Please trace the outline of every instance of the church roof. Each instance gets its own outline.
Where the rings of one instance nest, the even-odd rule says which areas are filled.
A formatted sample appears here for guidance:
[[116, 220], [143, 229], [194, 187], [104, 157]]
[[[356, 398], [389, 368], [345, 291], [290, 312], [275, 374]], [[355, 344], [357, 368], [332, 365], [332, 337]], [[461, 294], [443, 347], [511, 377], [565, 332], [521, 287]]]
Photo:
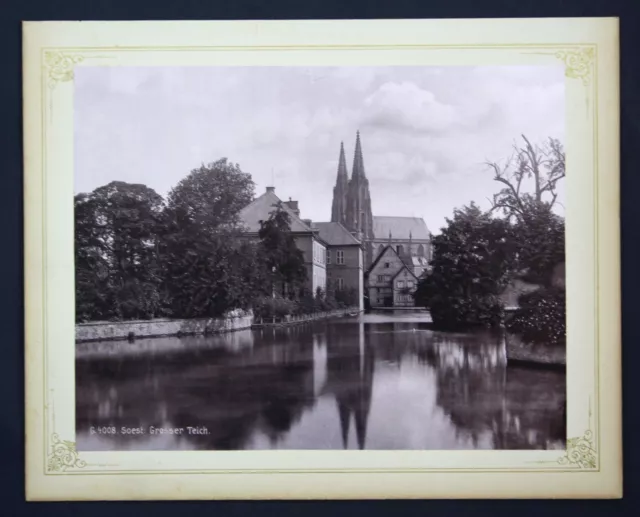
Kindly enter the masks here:
[[429, 261], [424, 257], [416, 256], [412, 256], [411, 258], [411, 262], [413, 266], [422, 267], [426, 267], [429, 265]]
[[280, 200], [270, 186], [267, 191], [241, 210], [239, 216], [243, 225], [247, 228], [249, 232], [258, 232], [260, 229], [260, 220], [268, 220], [270, 214], [278, 203], [282, 203], [282, 209], [286, 211], [290, 217], [291, 232], [312, 232], [312, 229], [305, 223], [285, 204]]
[[425, 222], [422, 218], [412, 217], [378, 216], [373, 216], [373, 228], [374, 238], [378, 240], [385, 240], [389, 239], [390, 234], [393, 239], [409, 240], [410, 236], [414, 240], [427, 240], [431, 237]]
[[318, 229], [320, 238], [329, 245], [360, 245], [360, 242], [341, 224], [337, 222], [316, 222], [311, 225]]

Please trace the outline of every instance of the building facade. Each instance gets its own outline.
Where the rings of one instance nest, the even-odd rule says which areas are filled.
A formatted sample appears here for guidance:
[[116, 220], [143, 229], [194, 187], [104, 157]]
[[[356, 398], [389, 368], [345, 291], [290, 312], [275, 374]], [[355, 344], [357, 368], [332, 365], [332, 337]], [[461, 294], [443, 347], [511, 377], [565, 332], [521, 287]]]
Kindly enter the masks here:
[[366, 273], [366, 286], [369, 303], [372, 308], [379, 307], [414, 307], [413, 293], [417, 287], [418, 279], [393, 246], [387, 246], [377, 257]]
[[352, 290], [357, 293], [359, 309], [363, 311], [364, 275], [364, 257], [362, 243], [340, 223], [336, 222], [313, 223], [313, 227], [318, 229], [320, 239], [326, 243], [326, 257], [325, 261], [327, 274], [327, 287], [335, 291]]

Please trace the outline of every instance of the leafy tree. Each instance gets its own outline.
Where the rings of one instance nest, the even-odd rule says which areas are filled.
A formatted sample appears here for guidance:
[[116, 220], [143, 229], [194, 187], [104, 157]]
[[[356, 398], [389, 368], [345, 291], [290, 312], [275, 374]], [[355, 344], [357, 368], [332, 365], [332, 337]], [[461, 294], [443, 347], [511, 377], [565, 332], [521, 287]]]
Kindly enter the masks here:
[[500, 296], [508, 283], [514, 265], [513, 228], [508, 221], [492, 217], [489, 213], [483, 213], [476, 204], [471, 205], [455, 210], [453, 219], [447, 219], [447, 226], [433, 240], [434, 251], [430, 274], [420, 280], [414, 298], [417, 304], [429, 308], [435, 325], [446, 328], [458, 328], [470, 326], [495, 326], [501, 322], [503, 308]]
[[232, 229], [239, 225], [238, 215], [241, 210], [253, 200], [255, 186], [250, 174], [243, 172], [237, 164], [230, 163], [225, 157], [217, 161], [193, 170], [189, 175], [178, 183], [168, 195], [168, 210], [179, 224], [189, 223], [207, 231], [215, 231], [221, 228]]
[[260, 221], [260, 229], [258, 233], [260, 241], [260, 249], [266, 270], [272, 275], [272, 281], [281, 288], [283, 296], [288, 294], [292, 296], [299, 292], [307, 277], [307, 274], [302, 251], [297, 247], [295, 239], [291, 233], [290, 224], [290, 217], [280, 202], [270, 214], [266, 221]]
[[165, 239], [165, 268], [166, 274], [164, 286], [170, 300], [171, 314], [175, 317], [187, 318], [202, 317], [218, 317], [230, 310], [238, 308], [245, 309], [250, 308], [255, 297], [264, 294], [267, 279], [260, 275], [262, 270], [256, 243], [244, 241], [236, 232], [225, 230], [214, 234], [197, 228], [187, 229], [181, 231], [169, 234]]
[[224, 158], [194, 170], [171, 190], [164, 215], [165, 227], [162, 250], [164, 274], [163, 291], [169, 301], [172, 316], [185, 318], [198, 317], [217, 317], [232, 309], [250, 307], [254, 298], [263, 294], [268, 282], [264, 272], [264, 264], [260, 258], [258, 245], [243, 238], [238, 213], [253, 199], [254, 185], [250, 175]]
[[527, 218], [526, 222], [520, 221], [515, 224], [514, 229], [518, 263], [518, 268], [521, 272], [524, 280], [547, 287], [551, 286], [555, 267], [565, 261], [565, 226], [564, 219], [552, 212], [547, 204], [530, 203], [526, 208]]
[[158, 288], [160, 281], [160, 272], [158, 262], [158, 237], [164, 201], [155, 191], [143, 185], [115, 181], [96, 189], [91, 194], [80, 194], [75, 197], [76, 241], [76, 266], [78, 318], [85, 319], [116, 318], [121, 319], [151, 318], [159, 311], [161, 303]]
[[109, 279], [110, 270], [107, 257], [103, 249], [95, 219], [96, 205], [95, 200], [88, 194], [77, 194], [74, 199], [75, 213], [75, 279], [76, 301], [76, 321], [87, 321], [111, 318], [113, 314], [113, 309], [110, 298], [112, 294]]

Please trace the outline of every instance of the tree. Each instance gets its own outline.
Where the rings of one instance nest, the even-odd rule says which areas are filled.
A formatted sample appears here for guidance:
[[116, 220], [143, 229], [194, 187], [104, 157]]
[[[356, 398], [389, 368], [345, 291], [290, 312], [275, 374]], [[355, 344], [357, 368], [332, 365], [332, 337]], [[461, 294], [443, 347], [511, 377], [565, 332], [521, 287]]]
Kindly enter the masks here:
[[96, 204], [94, 199], [88, 194], [79, 194], [74, 197], [75, 217], [75, 280], [76, 302], [76, 321], [87, 321], [110, 318], [113, 312], [110, 298], [112, 293], [109, 283], [109, 276], [110, 270], [108, 260], [99, 237], [99, 232], [95, 220]]
[[[564, 220], [552, 211], [557, 201], [557, 185], [565, 176], [565, 153], [562, 145], [558, 140], [550, 138], [542, 146], [534, 145], [523, 135], [524, 145], [520, 147], [514, 146], [516, 158], [509, 161], [503, 169], [495, 163], [488, 163], [494, 173], [494, 180], [506, 186], [493, 196], [492, 209], [501, 211], [508, 219], [515, 218], [515, 235], [517, 276], [540, 287], [533, 292], [521, 295], [518, 300], [519, 307], [507, 323], [507, 328], [521, 336], [524, 340], [556, 345], [564, 343], [566, 306], [564, 285], [554, 285], [554, 269], [565, 260], [565, 229]], [[527, 181], [533, 182], [529, 191], [524, 187]]]
[[514, 264], [513, 227], [508, 221], [494, 217], [481, 211], [477, 205], [472, 204], [454, 211], [454, 219], [447, 219], [447, 226], [433, 240], [434, 251], [430, 274], [420, 279], [414, 297], [416, 304], [429, 308], [435, 325], [446, 328], [461, 328], [471, 326], [495, 326], [501, 322], [503, 307], [500, 297], [509, 281]]
[[307, 277], [307, 273], [302, 252], [296, 245], [295, 237], [291, 234], [290, 217], [280, 202], [270, 214], [266, 221], [260, 221], [260, 229], [258, 233], [260, 241], [260, 247], [266, 270], [272, 274], [273, 282], [281, 287], [282, 294], [294, 295], [299, 292]]
[[225, 157], [217, 161], [193, 170], [171, 190], [168, 196], [168, 210], [178, 222], [184, 223], [188, 222], [209, 231], [214, 231], [222, 227], [233, 228], [239, 224], [238, 213], [253, 200], [255, 186], [250, 174], [243, 172], [238, 165], [228, 162]]
[[127, 319], [152, 317], [159, 311], [161, 303], [158, 288], [160, 281], [160, 273], [158, 261], [158, 238], [164, 201], [154, 190], [142, 185], [115, 181], [96, 189], [91, 194], [80, 194], [75, 197], [76, 249], [76, 289], [78, 316], [81, 320], [106, 318]]
[[533, 202], [526, 208], [527, 218], [526, 222], [522, 221], [517, 222], [514, 227], [515, 241], [517, 254], [518, 268], [524, 280], [547, 287], [552, 284], [554, 271], [557, 265], [565, 261], [565, 226], [564, 219], [553, 213], [546, 204], [537, 205]]
[[194, 226], [190, 229], [184, 227], [182, 231], [169, 233], [165, 239], [165, 268], [166, 274], [163, 286], [170, 300], [171, 314], [175, 317], [185, 318], [206, 317], [218, 317], [233, 309], [249, 309], [254, 299], [265, 294], [265, 289], [268, 283], [256, 244], [243, 240], [237, 231], [221, 230], [215, 233]]
[[[503, 167], [496, 162], [488, 162], [487, 164], [494, 174], [494, 180], [504, 185], [502, 189], [492, 197], [492, 211], [498, 210], [503, 212], [509, 218], [514, 217], [525, 222], [529, 219], [529, 207], [546, 205], [550, 211], [557, 202], [557, 185], [560, 180], [565, 177], [565, 151], [559, 140], [550, 138], [542, 145], [533, 145], [525, 135], [521, 135], [525, 145], [519, 146], [514, 143], [514, 154]], [[533, 181], [532, 192], [526, 192], [526, 183]]]
[[514, 155], [503, 168], [494, 162], [488, 164], [494, 174], [494, 180], [505, 186], [492, 197], [492, 211], [502, 212], [507, 218], [516, 220], [515, 234], [518, 243], [517, 250], [520, 270], [524, 272], [528, 281], [546, 286], [550, 285], [553, 269], [559, 263], [564, 261], [564, 220], [552, 211], [557, 202], [557, 183], [565, 177], [565, 153], [562, 144], [556, 139], [550, 138], [541, 145], [534, 145], [522, 134], [524, 144], [520, 146], [514, 145]]
[[162, 251], [164, 274], [163, 290], [170, 301], [171, 314], [176, 317], [216, 317], [236, 308], [248, 309], [256, 297], [264, 293], [267, 280], [257, 244], [243, 239], [239, 211], [253, 200], [254, 184], [250, 175], [224, 158], [205, 166], [195, 169], [172, 189], [168, 196], [167, 208], [164, 213], [165, 229]]

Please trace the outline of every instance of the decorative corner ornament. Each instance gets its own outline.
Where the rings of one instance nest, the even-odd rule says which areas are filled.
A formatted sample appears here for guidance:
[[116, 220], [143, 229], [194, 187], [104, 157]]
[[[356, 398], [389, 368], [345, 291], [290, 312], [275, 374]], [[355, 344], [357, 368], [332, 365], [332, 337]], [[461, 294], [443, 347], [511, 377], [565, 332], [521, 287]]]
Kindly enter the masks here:
[[51, 452], [48, 457], [47, 470], [51, 472], [63, 472], [73, 468], [82, 468], [86, 466], [86, 462], [78, 457], [79, 455], [76, 449], [75, 442], [61, 440], [57, 433], [52, 434]]
[[74, 76], [74, 66], [84, 60], [84, 57], [80, 55], [75, 55], [54, 51], [46, 51], [44, 62], [47, 69], [48, 85], [52, 89], [60, 82], [64, 82], [71, 81]]
[[556, 52], [555, 56], [563, 61], [565, 65], [565, 77], [581, 79], [584, 85], [587, 86], [591, 78], [593, 62], [595, 58], [595, 47], [588, 47], [572, 50], [564, 50]]
[[557, 461], [561, 464], [573, 466], [577, 468], [596, 468], [596, 451], [594, 447], [592, 431], [588, 430], [583, 437], [567, 439], [566, 454]]

